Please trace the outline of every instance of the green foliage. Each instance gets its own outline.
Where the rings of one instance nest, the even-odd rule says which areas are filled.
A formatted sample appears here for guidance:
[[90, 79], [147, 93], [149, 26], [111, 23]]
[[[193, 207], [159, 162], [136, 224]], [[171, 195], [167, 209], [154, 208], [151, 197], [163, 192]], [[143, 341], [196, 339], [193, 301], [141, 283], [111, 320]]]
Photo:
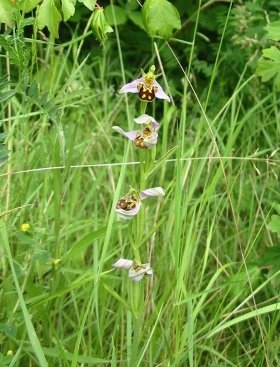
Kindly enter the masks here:
[[16, 9], [14, 3], [10, 0], [1, 0], [0, 3], [0, 23], [5, 23], [7, 26], [12, 27], [14, 23], [14, 14]]
[[[274, 82], [277, 90], [280, 90], [280, 52], [279, 48], [275, 46], [271, 46], [270, 48], [263, 49], [262, 52], [263, 57], [258, 62], [256, 70], [256, 75], [260, 76], [262, 81], [264, 83], [274, 78]], [[268, 33], [267, 37], [273, 41], [280, 41], [280, 21], [274, 21], [269, 24], [264, 28]]]
[[16, 337], [16, 331], [14, 325], [7, 323], [0, 323], [0, 331], [4, 333], [8, 337]]
[[114, 32], [111, 26], [107, 23], [104, 13], [104, 8], [100, 8], [95, 11], [92, 21], [92, 26], [93, 32], [103, 46], [105, 42], [108, 38], [107, 32], [108, 33]]
[[275, 272], [279, 270], [280, 270], [280, 245], [276, 246], [273, 246], [266, 249], [265, 253], [262, 257], [258, 259], [257, 263], [260, 267], [267, 266], [265, 267], [269, 266], [272, 267]]
[[67, 21], [70, 17], [74, 15], [75, 11], [75, 8], [76, 0], [62, 0], [62, 9], [64, 21]]
[[40, 0], [19, 0], [17, 3], [19, 9], [27, 13], [36, 8], [37, 6], [40, 2]]
[[95, 7], [97, 0], [78, 0], [79, 2], [84, 4], [89, 10], [93, 11]]
[[[139, 8], [139, 3], [138, 5], [136, 1], [131, 1], [121, 5], [111, 5], [111, 4], [105, 7], [105, 12], [106, 19], [109, 25], [123, 25], [128, 24], [129, 19], [132, 23], [133, 23], [138, 27], [144, 30], [146, 30], [144, 26], [143, 21], [142, 15]], [[114, 12], [115, 17], [114, 19], [113, 13]]]
[[[228, 2], [203, 2], [198, 15], [197, 0], [176, 0], [171, 2], [179, 11], [184, 27], [169, 41], [170, 51], [163, 39], [152, 38], [141, 29], [142, 15], [137, 1], [116, 0], [103, 11], [109, 26], [114, 23], [112, 12], [117, 6], [116, 18], [120, 42], [112, 35], [103, 50], [90, 51], [94, 38], [87, 28], [91, 13], [79, 2], [67, 1], [63, 11], [61, 0], [54, 3], [62, 18], [66, 19], [75, 9], [76, 20], [69, 18], [66, 25], [60, 21], [59, 39], [54, 42], [35, 30], [36, 6], [31, 17], [17, 14], [15, 27], [0, 36], [2, 55], [0, 62], [1, 76], [7, 74], [6, 65], [10, 66], [11, 84], [3, 76], [0, 107], [3, 118], [0, 139], [8, 135], [10, 144], [9, 177], [6, 164], [1, 166], [1, 216], [6, 220], [2, 229], [0, 275], [0, 335], [2, 364], [34, 367], [48, 365], [123, 366], [258, 366], [279, 364], [277, 289], [270, 278], [278, 275], [263, 268], [279, 269], [279, 217], [274, 214], [267, 228], [265, 219], [275, 201], [280, 202], [278, 174], [279, 164], [279, 96], [252, 76], [256, 61], [248, 62], [259, 49], [268, 47], [263, 30], [265, 19], [260, 1], [242, 1], [242, 10], [234, 3], [226, 25]], [[147, 177], [152, 186], [161, 185], [167, 192], [163, 201], [150, 203], [146, 216], [147, 230], [138, 239], [146, 247], [154, 272], [153, 282], [142, 284], [141, 295], [145, 292], [144, 317], [139, 322], [139, 333], [132, 327], [133, 311], [129, 294], [132, 285], [125, 273], [110, 269], [119, 256], [132, 257], [130, 246], [135, 228], [116, 220], [113, 210], [116, 201], [129, 185], [138, 185], [138, 152], [131, 146], [125, 150], [124, 138], [112, 133], [112, 125], [121, 125], [127, 130], [139, 112], [135, 94], [126, 98], [118, 93], [124, 75], [127, 81], [132, 80], [154, 63], [160, 73], [153, 42], [157, 45], [168, 86], [175, 105], [157, 101], [148, 105], [146, 112], [158, 118], [161, 124], [154, 168]], [[106, 38], [106, 25], [101, 22], [97, 31], [102, 41]], [[7, 123], [7, 103], [11, 104], [11, 127]], [[14, 361], [5, 359], [8, 350], [14, 351]], [[267, 13], [272, 20], [271, 0], [267, 0]], [[30, 223], [29, 233], [21, 230], [22, 223]], [[210, 88], [209, 105], [204, 96]], [[163, 77], [157, 80], [164, 89]], [[191, 91], [188, 76], [196, 93]]]
[[7, 367], [11, 365], [11, 362], [13, 358], [13, 356], [9, 355], [3, 355], [1, 352], [0, 355], [0, 365], [3, 367]]
[[142, 8], [142, 12], [143, 16], [144, 24], [148, 33], [152, 35], [158, 35], [166, 39], [171, 37], [174, 29], [181, 29], [181, 24], [180, 17], [176, 7], [166, 0], [146, 0]]
[[277, 233], [278, 237], [280, 237], [280, 215], [272, 215], [271, 220], [268, 225], [268, 228], [273, 232]]
[[[15, 90], [9, 89], [10, 85], [10, 83], [8, 80], [7, 76], [2, 76], [0, 79], [0, 103], [4, 104], [4, 103], [15, 95]], [[8, 152], [5, 143], [4, 145], [4, 141], [7, 135], [7, 133], [3, 132], [1, 133], [0, 134], [0, 164], [1, 164], [7, 160], [8, 156]], [[2, 127], [2, 123], [0, 120], [0, 127]]]
[[[125, 8], [115, 5], [108, 5], [105, 9], [105, 11], [104, 11], [106, 19], [109, 25], [114, 25], [114, 24], [118, 25], [122, 25], [126, 23], [128, 19], [128, 16]], [[114, 20], [115, 18], [115, 22]]]
[[[53, 38], [59, 38], [59, 27], [62, 20], [62, 15], [65, 22], [75, 14], [76, 8], [77, 0], [38, 0], [19, 0], [16, 4], [11, 0], [4, 0], [0, 2], [0, 23], [4, 23], [10, 27], [12, 27], [15, 21], [15, 15], [18, 14], [18, 10], [28, 13], [38, 7], [36, 12], [37, 16], [36, 21], [40, 30], [46, 27]], [[93, 11], [97, 0], [79, 0], [79, 2], [84, 4], [89, 10]]]
[[280, 21], [275, 21], [270, 23], [264, 28], [268, 33], [268, 38], [275, 41], [280, 41]]
[[259, 61], [258, 64], [256, 71], [256, 75], [261, 76], [262, 80], [262, 82], [266, 82], [273, 78], [275, 78], [275, 84], [277, 89], [280, 90], [280, 51], [277, 47], [273, 46], [269, 48], [262, 51], [264, 59]]
[[42, 29], [46, 26], [54, 38], [58, 38], [58, 34], [59, 24], [62, 19], [62, 18], [58, 9], [57, 8], [54, 0], [43, 0], [43, 3], [40, 5], [38, 13], [38, 29]]
[[[263, 266], [269, 266], [273, 268], [271, 269], [272, 273], [274, 273], [280, 270], [280, 245], [275, 245], [277, 246], [268, 247], [265, 251], [264, 255], [257, 260], [257, 264], [262, 267]], [[275, 207], [279, 214], [279, 215], [272, 215], [271, 220], [268, 224], [268, 229], [277, 234], [278, 237], [280, 237], [280, 205], [276, 205]]]

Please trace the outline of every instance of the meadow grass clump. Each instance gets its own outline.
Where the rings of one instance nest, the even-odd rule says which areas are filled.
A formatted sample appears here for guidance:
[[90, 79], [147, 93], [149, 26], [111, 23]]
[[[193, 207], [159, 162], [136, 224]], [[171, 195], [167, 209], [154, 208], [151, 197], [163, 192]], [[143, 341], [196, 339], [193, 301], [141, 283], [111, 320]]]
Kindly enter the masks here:
[[[80, 8], [70, 22], [60, 28], [60, 39], [42, 29], [38, 34], [34, 21], [21, 10], [13, 26], [0, 32], [0, 87], [1, 112], [0, 157], [1, 171], [0, 272], [1, 291], [0, 304], [0, 365], [21, 367], [30, 366], [129, 366], [207, 367], [212, 366], [279, 366], [278, 330], [280, 269], [277, 261], [279, 228], [279, 118], [277, 84], [263, 84], [253, 73], [258, 55], [257, 43], [243, 52], [242, 45], [248, 38], [234, 35], [231, 54], [228, 49], [239, 8], [225, 4], [196, 6], [186, 10], [177, 1], [178, 8], [185, 25], [169, 39], [160, 34], [152, 38], [135, 24], [137, 4], [111, 6], [102, 13], [116, 32], [112, 33], [95, 22], [98, 42], [94, 41], [90, 30], [91, 14]], [[202, 72], [200, 60], [209, 44], [209, 56]], [[215, 11], [219, 21], [218, 37], [214, 37], [213, 29]], [[246, 3], [256, 17], [262, 12]], [[149, 1], [145, 8], [145, 20], [150, 14]], [[253, 40], [251, 18], [247, 30]]]

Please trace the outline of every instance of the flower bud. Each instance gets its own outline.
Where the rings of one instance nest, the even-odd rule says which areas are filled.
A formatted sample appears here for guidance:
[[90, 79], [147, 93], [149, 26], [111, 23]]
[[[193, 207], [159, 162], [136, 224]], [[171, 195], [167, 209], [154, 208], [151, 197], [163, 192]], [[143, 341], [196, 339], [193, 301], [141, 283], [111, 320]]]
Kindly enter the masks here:
[[92, 22], [92, 26], [93, 32], [103, 46], [105, 42], [108, 38], [107, 33], [109, 33], [113, 32], [113, 31], [112, 27], [110, 27], [106, 20], [104, 13], [104, 9], [100, 7], [95, 10]]

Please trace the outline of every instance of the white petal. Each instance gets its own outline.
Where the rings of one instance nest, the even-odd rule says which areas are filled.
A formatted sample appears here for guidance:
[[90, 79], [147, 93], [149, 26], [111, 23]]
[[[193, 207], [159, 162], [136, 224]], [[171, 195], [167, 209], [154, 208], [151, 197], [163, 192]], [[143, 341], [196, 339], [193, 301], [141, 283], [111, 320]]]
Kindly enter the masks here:
[[115, 211], [119, 218], [127, 220], [133, 219], [134, 216], [138, 213], [140, 209], [141, 204], [140, 202], [136, 204], [135, 208], [131, 209], [132, 210], [127, 210], [115, 208]]
[[145, 268], [146, 273], [144, 274], [148, 276], [153, 276], [153, 271], [149, 263], [145, 264], [142, 264], [142, 267]]
[[144, 144], [147, 148], [151, 149], [155, 144], [157, 144], [158, 135], [159, 134], [155, 133], [151, 136], [146, 138], [144, 138]]
[[136, 271], [134, 269], [130, 269], [129, 272], [129, 276], [133, 281], [138, 282], [143, 279], [144, 276], [146, 271], [147, 270], [143, 269]]
[[131, 260], [127, 259], [121, 258], [111, 266], [114, 268], [116, 268], [129, 269], [133, 264], [133, 260]]
[[161, 197], [165, 195], [165, 194], [164, 190], [160, 187], [156, 187], [154, 188], [150, 188], [145, 190], [140, 193], [141, 199], [146, 199], [144, 198], [156, 196]]
[[144, 114], [134, 119], [134, 121], [138, 124], [144, 124], [151, 121], [152, 123], [152, 125], [156, 132], [159, 129], [160, 125], [154, 118], [146, 114]]
[[143, 82], [144, 78], [142, 77], [140, 78], [135, 80], [131, 82], [126, 84], [120, 89], [119, 93], [129, 93], [127, 92], [134, 93], [138, 93], [138, 89], [137, 87], [139, 83]]
[[136, 137], [138, 132], [136, 131], [130, 131], [126, 132], [118, 126], [113, 126], [112, 129], [113, 129], [130, 140], [134, 141]]
[[170, 99], [168, 95], [164, 93], [163, 89], [162, 88], [157, 81], [154, 81], [154, 84], [157, 86], [158, 90], [155, 94], [155, 97], [160, 99], [164, 99], [170, 102]]

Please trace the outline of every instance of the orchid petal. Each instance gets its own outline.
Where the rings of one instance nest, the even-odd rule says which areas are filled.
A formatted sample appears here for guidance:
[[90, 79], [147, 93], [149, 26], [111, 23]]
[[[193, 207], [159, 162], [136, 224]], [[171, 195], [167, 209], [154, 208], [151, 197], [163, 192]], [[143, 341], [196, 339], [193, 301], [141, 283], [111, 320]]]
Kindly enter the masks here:
[[165, 93], [160, 85], [157, 81], [154, 81], [155, 86], [156, 85], [158, 89], [156, 93], [155, 92], [155, 97], [160, 99], [164, 99], [170, 102], [170, 99], [168, 95], [166, 94]]
[[153, 276], [153, 271], [149, 263], [145, 264], [140, 265], [144, 268], [145, 268], [146, 272], [145, 275], [149, 276]]
[[120, 89], [119, 93], [129, 93], [127, 92], [134, 93], [138, 93], [138, 89], [137, 87], [139, 83], [143, 82], [144, 78], [142, 77], [140, 78], [135, 80], [131, 82], [126, 84]]
[[156, 132], [159, 129], [160, 125], [154, 118], [146, 114], [144, 114], [134, 119], [134, 121], [138, 124], [144, 124], [150, 122], [152, 122], [152, 125]]
[[134, 141], [136, 137], [138, 132], [136, 131], [130, 131], [126, 132], [118, 126], [113, 126], [112, 129], [113, 129], [130, 140]]
[[138, 282], [143, 279], [144, 275], [145, 275], [146, 271], [145, 269], [141, 269], [137, 271], [132, 268], [132, 269], [129, 270], [129, 279], [130, 277], [133, 281]]
[[149, 149], [150, 149], [155, 145], [157, 144], [158, 135], [159, 134], [155, 133], [151, 136], [146, 138], [144, 138], [144, 145]]
[[142, 200], [148, 197], [152, 197], [156, 196], [161, 197], [165, 195], [165, 194], [164, 190], [160, 187], [156, 187], [154, 188], [150, 188], [145, 190], [140, 193], [140, 196]]
[[127, 220], [133, 219], [134, 216], [139, 212], [141, 204], [139, 201], [134, 208], [130, 210], [126, 210], [118, 208], [115, 208], [115, 211], [119, 218]]
[[111, 266], [114, 268], [118, 268], [127, 269], [131, 268], [131, 267], [133, 264], [133, 260], [126, 259], [122, 258], [121, 258]]

